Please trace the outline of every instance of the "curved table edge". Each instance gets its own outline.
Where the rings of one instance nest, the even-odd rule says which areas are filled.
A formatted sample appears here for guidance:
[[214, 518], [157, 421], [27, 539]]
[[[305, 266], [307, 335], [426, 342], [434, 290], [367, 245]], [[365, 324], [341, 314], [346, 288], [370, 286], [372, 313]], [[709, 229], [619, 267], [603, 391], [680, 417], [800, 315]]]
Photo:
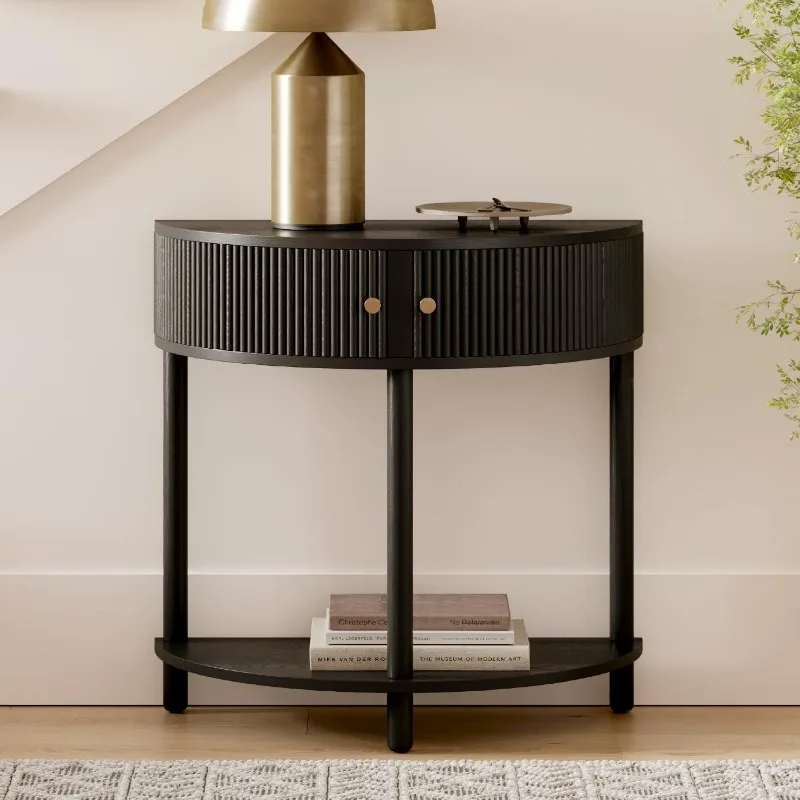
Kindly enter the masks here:
[[[467, 233], [455, 231], [438, 236], [434, 230], [430, 236], [416, 237], [393, 235], [391, 231], [374, 231], [374, 237], [360, 232], [337, 232], [334, 237], [330, 231], [270, 231], [260, 234], [207, 230], [182, 226], [199, 225], [202, 221], [178, 220], [155, 220], [155, 233], [171, 239], [251, 247], [275, 247], [295, 249], [316, 249], [402, 251], [420, 251], [446, 249], [506, 249], [512, 247], [539, 247], [606, 242], [633, 238], [643, 233], [643, 222], [638, 220], [607, 221], [616, 225], [605, 229], [571, 231], [538, 229], [533, 223], [528, 231], [503, 230], [500, 235], [486, 231], [470, 229]], [[597, 223], [605, 220], [560, 220], [556, 222]], [[406, 220], [409, 225], [420, 224], [414, 220]], [[208, 225], [218, 225], [221, 221], [209, 221]], [[375, 225], [384, 221], [374, 220]]]
[[532, 366], [597, 360], [633, 352], [642, 346], [643, 336], [607, 347], [530, 355], [496, 356], [457, 358], [369, 358], [347, 357], [281, 356], [193, 347], [172, 342], [155, 336], [155, 344], [160, 350], [187, 357], [220, 362], [283, 367], [331, 369], [360, 369], [373, 370], [406, 369], [418, 370], [499, 368]]
[[322, 671], [307, 677], [272, 675], [231, 670], [182, 658], [170, 652], [162, 638], [155, 638], [154, 652], [163, 663], [192, 674], [234, 682], [283, 688], [350, 693], [385, 693], [389, 691], [420, 693], [450, 693], [504, 689], [568, 682], [610, 673], [635, 663], [643, 654], [643, 642], [641, 638], [635, 638], [631, 650], [604, 661], [560, 670], [536, 672], [529, 671], [511, 672], [471, 672], [464, 677], [427, 682], [424, 677], [408, 680], [388, 681], [382, 672], [362, 672], [358, 681], [342, 680], [335, 671]]

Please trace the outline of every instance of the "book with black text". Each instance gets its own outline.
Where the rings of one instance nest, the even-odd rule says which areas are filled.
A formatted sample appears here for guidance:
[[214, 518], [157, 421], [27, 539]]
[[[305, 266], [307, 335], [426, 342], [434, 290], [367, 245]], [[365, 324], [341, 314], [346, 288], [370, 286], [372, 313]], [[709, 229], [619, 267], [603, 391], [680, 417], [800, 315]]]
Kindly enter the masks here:
[[[530, 653], [529, 642], [523, 620], [513, 620], [515, 640], [513, 645], [446, 645], [414, 645], [413, 650], [413, 669], [420, 671], [509, 671], [530, 670]], [[387, 646], [378, 644], [326, 645], [326, 619], [320, 616], [312, 621], [309, 655], [311, 671], [381, 671], [387, 668]]]
[[[479, 645], [483, 644], [502, 645], [514, 645], [514, 633], [513, 629], [503, 631], [485, 630], [477, 631], [451, 630], [443, 631], [413, 631], [413, 643], [421, 645], [436, 645], [440, 644], [457, 645]], [[358, 644], [371, 645], [387, 645], [387, 631], [359, 630], [331, 630], [330, 625], [330, 609], [326, 613], [326, 626], [325, 641], [327, 645], [334, 645], [338, 646]]]
[[[507, 594], [414, 594], [413, 599], [413, 630], [418, 631], [444, 631], [453, 630], [476, 631], [505, 631], [511, 629], [511, 620]], [[383, 594], [333, 594], [330, 598], [330, 630], [347, 630], [379, 631], [387, 629], [387, 596]]]

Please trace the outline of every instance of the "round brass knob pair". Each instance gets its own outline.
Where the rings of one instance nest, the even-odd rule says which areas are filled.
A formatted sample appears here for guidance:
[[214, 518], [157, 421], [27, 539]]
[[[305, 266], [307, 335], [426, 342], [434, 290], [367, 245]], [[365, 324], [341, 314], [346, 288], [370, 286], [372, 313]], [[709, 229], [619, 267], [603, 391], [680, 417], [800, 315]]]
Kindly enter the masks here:
[[429, 315], [435, 312], [437, 307], [437, 303], [433, 298], [429, 297], [423, 297], [419, 302], [419, 308], [423, 314]]
[[[382, 307], [382, 302], [377, 298], [371, 297], [364, 300], [364, 307], [367, 313], [373, 315], [379, 313]], [[426, 297], [419, 300], [419, 306], [422, 313], [428, 315], [434, 313], [437, 307], [437, 302], [432, 298]]]

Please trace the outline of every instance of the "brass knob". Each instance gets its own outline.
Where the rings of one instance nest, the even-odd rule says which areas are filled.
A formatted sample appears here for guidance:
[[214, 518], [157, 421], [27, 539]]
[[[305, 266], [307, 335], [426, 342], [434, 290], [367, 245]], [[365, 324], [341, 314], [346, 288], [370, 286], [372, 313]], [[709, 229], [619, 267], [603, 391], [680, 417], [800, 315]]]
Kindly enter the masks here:
[[420, 299], [419, 305], [420, 309], [423, 314], [429, 315], [435, 312], [437, 305], [436, 301], [433, 298], [427, 297]]
[[381, 309], [382, 305], [381, 301], [378, 298], [370, 297], [364, 301], [364, 308], [368, 314], [373, 315], [378, 313]]

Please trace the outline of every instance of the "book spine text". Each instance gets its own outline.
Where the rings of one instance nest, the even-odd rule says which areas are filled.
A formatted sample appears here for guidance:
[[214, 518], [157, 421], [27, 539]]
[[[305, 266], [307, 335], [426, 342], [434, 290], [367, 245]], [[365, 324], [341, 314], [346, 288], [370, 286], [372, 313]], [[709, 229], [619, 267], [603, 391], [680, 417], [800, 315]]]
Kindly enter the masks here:
[[[415, 631], [413, 635], [413, 644], [418, 645], [435, 645], [439, 644], [456, 645], [480, 645], [485, 644], [510, 645], [514, 644], [514, 632], [510, 631], [479, 631], [475, 632], [467, 631]], [[326, 644], [338, 646], [343, 645], [387, 645], [387, 631], [330, 631], [326, 632]]]
[[[414, 616], [413, 621], [414, 631], [505, 631], [510, 629], [510, 618], [498, 616], [484, 617], [465, 616]], [[368, 616], [332, 615], [330, 623], [331, 630], [342, 630], [385, 631], [389, 622], [385, 616]]]
[[[515, 646], [508, 649], [515, 651], [507, 654], [503, 653], [470, 652], [454, 653], [420, 652], [415, 649], [413, 664], [414, 670], [425, 671], [503, 671], [530, 670], [529, 649], [522, 651]], [[384, 671], [387, 667], [386, 651], [374, 646], [366, 650], [352, 651], [346, 655], [337, 653], [342, 647], [324, 648], [312, 648], [310, 652], [310, 668], [315, 671]], [[432, 651], [431, 647], [426, 647], [425, 651]], [[467, 648], [473, 650], [478, 648]]]

